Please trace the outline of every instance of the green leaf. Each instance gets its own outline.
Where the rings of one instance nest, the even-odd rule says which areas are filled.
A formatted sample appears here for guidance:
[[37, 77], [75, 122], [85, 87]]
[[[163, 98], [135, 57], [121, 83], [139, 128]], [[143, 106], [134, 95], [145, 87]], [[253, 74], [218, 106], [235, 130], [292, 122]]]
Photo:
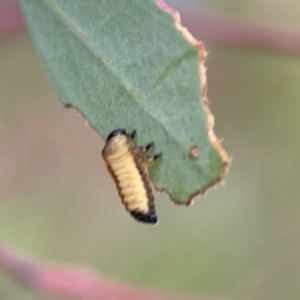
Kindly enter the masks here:
[[72, 1], [60, 0], [20, 0], [24, 15], [37, 52], [50, 79], [62, 102], [78, 109], [104, 139], [115, 128], [124, 127], [129, 131], [137, 128], [137, 144], [144, 145], [150, 141], [155, 140], [155, 152], [163, 152], [163, 158], [150, 169], [150, 176], [157, 189], [166, 191], [175, 202], [188, 204], [195, 194], [203, 193], [207, 187], [221, 180], [226, 170], [227, 158], [212, 130], [212, 118], [205, 104], [205, 91], [201, 91], [201, 84], [205, 89], [205, 75], [200, 76], [199, 69], [200, 60], [204, 61], [204, 51], [201, 43], [197, 43], [180, 25], [178, 14], [167, 12], [162, 1], [144, 0], [109, 0]]

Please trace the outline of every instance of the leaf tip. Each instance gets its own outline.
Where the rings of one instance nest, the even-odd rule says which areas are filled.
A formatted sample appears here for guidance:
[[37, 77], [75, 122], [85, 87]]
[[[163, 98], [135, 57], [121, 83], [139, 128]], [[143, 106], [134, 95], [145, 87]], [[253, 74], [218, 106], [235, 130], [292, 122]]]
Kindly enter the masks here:
[[[206, 115], [207, 119], [207, 130], [208, 136], [213, 146], [216, 150], [220, 157], [222, 162], [222, 167], [218, 177], [206, 186], [200, 190], [196, 191], [184, 202], [180, 202], [173, 199], [171, 200], [176, 204], [183, 204], [188, 205], [192, 204], [194, 198], [201, 194], [205, 194], [208, 188], [220, 182], [223, 182], [224, 177], [228, 172], [231, 161], [228, 156], [226, 152], [221, 145], [222, 140], [217, 139], [214, 130], [214, 117], [210, 110], [209, 106], [209, 102], [207, 96], [207, 78], [206, 73], [207, 69], [205, 65], [206, 60], [208, 54], [202, 41], [196, 40], [193, 36], [188, 30], [188, 29], [182, 26], [181, 21], [180, 14], [174, 9], [169, 6], [162, 0], [155, 0], [159, 7], [163, 10], [173, 15], [175, 26], [178, 31], [182, 34], [185, 39], [198, 49], [200, 56], [199, 66], [200, 82], [201, 90], [202, 92], [200, 102], [202, 105]], [[190, 158], [195, 159], [199, 156], [199, 151], [196, 146], [191, 148], [189, 155]]]

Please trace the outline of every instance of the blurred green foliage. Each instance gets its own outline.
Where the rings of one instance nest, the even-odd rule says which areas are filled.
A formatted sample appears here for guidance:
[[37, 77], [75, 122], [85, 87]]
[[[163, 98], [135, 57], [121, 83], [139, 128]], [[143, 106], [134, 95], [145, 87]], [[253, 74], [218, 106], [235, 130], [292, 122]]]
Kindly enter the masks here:
[[[225, 137], [225, 147], [233, 157], [231, 170], [227, 177], [225, 186], [210, 190], [207, 196], [198, 198], [193, 206], [187, 208], [175, 206], [162, 194], [157, 199], [157, 209], [160, 213], [159, 227], [147, 227], [136, 223], [124, 212], [113, 183], [107, 174], [100, 155], [103, 143], [92, 129], [85, 130], [84, 120], [72, 110], [63, 109], [49, 83], [34, 53], [28, 37], [24, 34], [7, 40], [0, 47], [1, 78], [0, 83], [0, 206], [0, 236], [2, 240], [41, 258], [90, 266], [109, 276], [139, 285], [205, 295], [218, 295], [226, 298], [265, 300], [300, 299], [300, 287], [299, 215], [300, 209], [298, 181], [300, 164], [299, 151], [300, 59], [274, 55], [207, 46], [210, 53], [208, 64], [209, 95], [216, 120], [216, 132], [219, 137]], [[0, 272], [0, 294], [3, 299], [36, 299], [22, 295]], [[276, 0], [272, 10], [275, 17], [281, 9], [281, 2]], [[257, 5], [257, 16], [262, 15], [262, 6]], [[222, 12], [227, 1], [222, 1]], [[247, 1], [241, 1], [247, 9]], [[294, 1], [295, 8], [300, 5]]]

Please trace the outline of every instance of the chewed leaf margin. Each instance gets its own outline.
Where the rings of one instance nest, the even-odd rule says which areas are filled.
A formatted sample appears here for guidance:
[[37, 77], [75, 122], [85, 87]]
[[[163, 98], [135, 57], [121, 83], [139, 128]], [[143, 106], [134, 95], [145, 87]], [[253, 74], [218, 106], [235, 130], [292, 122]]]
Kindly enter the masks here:
[[[201, 90], [202, 92], [200, 102], [205, 112], [207, 119], [207, 132], [210, 140], [212, 144], [222, 159], [223, 167], [218, 178], [200, 190], [197, 191], [190, 195], [190, 197], [184, 202], [180, 202], [173, 199], [169, 196], [172, 201], [173, 202], [178, 205], [185, 205], [187, 206], [193, 203], [194, 198], [201, 194], [205, 194], [208, 188], [222, 181], [229, 170], [230, 160], [226, 152], [223, 148], [221, 144], [222, 140], [218, 139], [214, 131], [214, 117], [210, 110], [208, 101], [207, 96], [207, 80], [205, 63], [207, 58], [207, 53], [204, 46], [203, 42], [195, 39], [188, 29], [182, 26], [179, 12], [174, 9], [166, 4], [163, 0], [155, 0], [158, 6], [164, 11], [172, 15], [174, 20], [175, 27], [182, 35], [185, 39], [198, 49], [201, 58], [199, 61], [199, 69]], [[154, 185], [157, 192], [165, 192], [169, 195], [168, 190], [158, 188]], [[190, 149], [190, 158], [193, 159], [193, 155], [192, 151], [195, 149]]]

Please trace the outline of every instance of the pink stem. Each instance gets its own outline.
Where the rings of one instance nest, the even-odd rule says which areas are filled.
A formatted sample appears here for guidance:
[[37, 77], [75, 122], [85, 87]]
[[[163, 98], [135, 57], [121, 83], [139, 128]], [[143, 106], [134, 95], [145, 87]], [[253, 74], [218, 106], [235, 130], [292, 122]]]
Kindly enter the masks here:
[[8, 1], [6, 2], [0, 6], [0, 38], [4, 37], [2, 36], [7, 36], [11, 33], [15, 32], [23, 28], [24, 28], [24, 21], [17, 1]]
[[[291, 55], [300, 56], [300, 28], [294, 28], [289, 26], [270, 24], [265, 24], [253, 23], [240, 20], [213, 15], [205, 14], [180, 8], [183, 25], [189, 28], [190, 30], [198, 39], [229, 46], [255, 50], [262, 50], [287, 55]], [[24, 22], [17, 1], [11, 0], [0, 7], [0, 38], [24, 27]], [[174, 14], [176, 11], [168, 6], [161, 0], [156, 0], [161, 7], [167, 11]]]
[[[268, 24], [262, 24], [247, 22], [240, 20], [195, 12], [181, 8], [180, 9], [183, 25], [188, 27], [190, 30], [198, 39], [229, 46], [255, 50], [262, 50], [287, 55], [293, 55], [300, 56], [300, 29], [282, 25]], [[13, 0], [8, 2], [0, 7], [0, 38], [24, 27], [24, 22], [17, 2]], [[175, 13], [175, 10], [169, 7], [161, 0], [156, 0], [160, 6], [171, 13]]]
[[21, 283], [26, 285], [33, 290], [57, 297], [71, 297], [74, 299], [97, 300], [103, 299], [108, 300], [141, 300], [179, 300], [183, 299], [188, 300], [213, 300], [213, 298], [209, 298], [193, 296], [160, 293], [131, 286], [109, 280], [93, 271], [85, 268], [79, 267], [64, 266], [41, 262], [29, 258], [20, 253], [15, 252], [5, 246], [0, 244], [0, 268]]
[[188, 27], [189, 31], [192, 32], [195, 37], [201, 40], [205, 43], [208, 41], [222, 45], [247, 49], [272, 52], [273, 53], [296, 56], [300, 56], [300, 28], [282, 25], [258, 23], [249, 22], [232, 18], [201, 13], [197, 12], [193, 12], [190, 10], [180, 9], [180, 13], [182, 18], [182, 22], [183, 26]]

